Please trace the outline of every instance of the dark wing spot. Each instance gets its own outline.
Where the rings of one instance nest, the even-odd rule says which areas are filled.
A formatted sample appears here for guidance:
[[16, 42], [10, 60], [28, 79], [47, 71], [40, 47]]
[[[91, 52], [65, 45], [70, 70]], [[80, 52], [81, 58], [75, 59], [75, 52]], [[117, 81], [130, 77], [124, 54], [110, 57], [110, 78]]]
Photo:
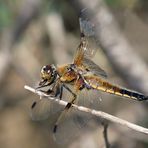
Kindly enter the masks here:
[[31, 104], [31, 109], [32, 109], [36, 106], [37, 102], [35, 102], [37, 101], [33, 102], [32, 106]]

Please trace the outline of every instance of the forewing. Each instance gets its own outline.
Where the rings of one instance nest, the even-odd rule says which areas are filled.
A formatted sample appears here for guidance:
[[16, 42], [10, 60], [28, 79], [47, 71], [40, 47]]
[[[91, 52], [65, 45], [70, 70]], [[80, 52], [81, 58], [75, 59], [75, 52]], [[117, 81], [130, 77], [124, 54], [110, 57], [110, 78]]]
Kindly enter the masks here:
[[87, 49], [86, 51], [85, 49], [85, 56], [90, 58], [90, 57], [92, 58], [95, 54], [97, 50], [98, 46], [97, 48], [96, 38], [95, 31], [95, 27], [94, 23], [90, 20], [90, 14], [88, 14], [87, 9], [83, 9], [85, 10], [82, 10], [79, 18], [80, 28], [81, 36], [84, 36], [86, 41], [88, 42]]
[[87, 59], [94, 57], [94, 55], [95, 55], [98, 48], [98, 44], [99, 45], [96, 39], [95, 32], [95, 26], [92, 21], [90, 21], [89, 17], [90, 17], [86, 10], [82, 10], [82, 11], [79, 18], [80, 29], [81, 35], [81, 39], [80, 44], [77, 49], [76, 52], [75, 56], [74, 57], [74, 64], [78, 65], [77, 66], [81, 65], [84, 58], [89, 58]]

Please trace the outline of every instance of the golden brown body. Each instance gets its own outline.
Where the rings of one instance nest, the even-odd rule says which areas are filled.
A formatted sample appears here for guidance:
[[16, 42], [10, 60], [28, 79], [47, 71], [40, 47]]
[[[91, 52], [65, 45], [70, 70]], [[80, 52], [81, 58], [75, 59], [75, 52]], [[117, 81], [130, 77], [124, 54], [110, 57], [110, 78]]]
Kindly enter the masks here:
[[85, 74], [81, 76], [82, 75], [78, 72], [81, 71], [82, 71], [83, 74], [82, 67], [81, 69], [77, 67], [75, 71], [70, 71], [69, 69], [70, 65], [66, 64], [66, 65], [61, 66], [57, 68], [57, 70], [59, 73], [60, 77], [60, 81], [63, 83], [68, 83], [74, 86], [74, 92], [78, 92], [79, 91], [83, 88], [90, 89], [95, 89], [99, 91], [103, 91], [112, 94], [124, 97], [137, 100], [144, 100], [145, 96], [141, 94], [140, 93], [125, 89], [126, 88], [119, 87], [108, 82], [104, 79], [98, 76], [96, 76], [90, 73], [89, 76], [86, 71], [85, 69], [84, 72]]

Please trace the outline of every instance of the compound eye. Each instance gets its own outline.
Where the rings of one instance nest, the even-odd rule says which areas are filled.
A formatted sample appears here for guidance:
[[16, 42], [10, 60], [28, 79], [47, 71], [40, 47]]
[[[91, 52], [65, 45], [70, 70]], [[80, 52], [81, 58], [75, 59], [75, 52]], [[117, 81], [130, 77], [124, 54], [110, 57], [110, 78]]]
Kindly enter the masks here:
[[45, 71], [46, 71], [46, 66], [43, 66], [42, 70]]
[[41, 70], [41, 73], [44, 73], [46, 70], [46, 66], [43, 66]]
[[48, 65], [44, 66], [43, 65], [42, 72], [50, 73], [51, 69], [52, 68]]

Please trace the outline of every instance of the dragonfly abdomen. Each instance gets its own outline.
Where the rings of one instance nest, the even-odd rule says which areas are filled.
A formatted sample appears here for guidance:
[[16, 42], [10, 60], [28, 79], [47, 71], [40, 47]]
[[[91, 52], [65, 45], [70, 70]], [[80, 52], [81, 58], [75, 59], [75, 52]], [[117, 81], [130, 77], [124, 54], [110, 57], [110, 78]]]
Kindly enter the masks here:
[[144, 96], [144, 95], [137, 92], [134, 92], [134, 91], [123, 88], [113, 85], [112, 84], [97, 77], [98, 78], [94, 77], [96, 78], [92, 77], [89, 77], [88, 81], [87, 81], [92, 88], [106, 92], [112, 94], [125, 97], [128, 98], [140, 101], [147, 100], [148, 100], [148, 96]]
[[121, 94], [125, 97], [130, 97], [128, 98], [134, 99], [139, 101], [148, 100], [148, 96], [144, 96], [144, 95], [137, 92], [132, 91], [125, 89], [120, 89]]

